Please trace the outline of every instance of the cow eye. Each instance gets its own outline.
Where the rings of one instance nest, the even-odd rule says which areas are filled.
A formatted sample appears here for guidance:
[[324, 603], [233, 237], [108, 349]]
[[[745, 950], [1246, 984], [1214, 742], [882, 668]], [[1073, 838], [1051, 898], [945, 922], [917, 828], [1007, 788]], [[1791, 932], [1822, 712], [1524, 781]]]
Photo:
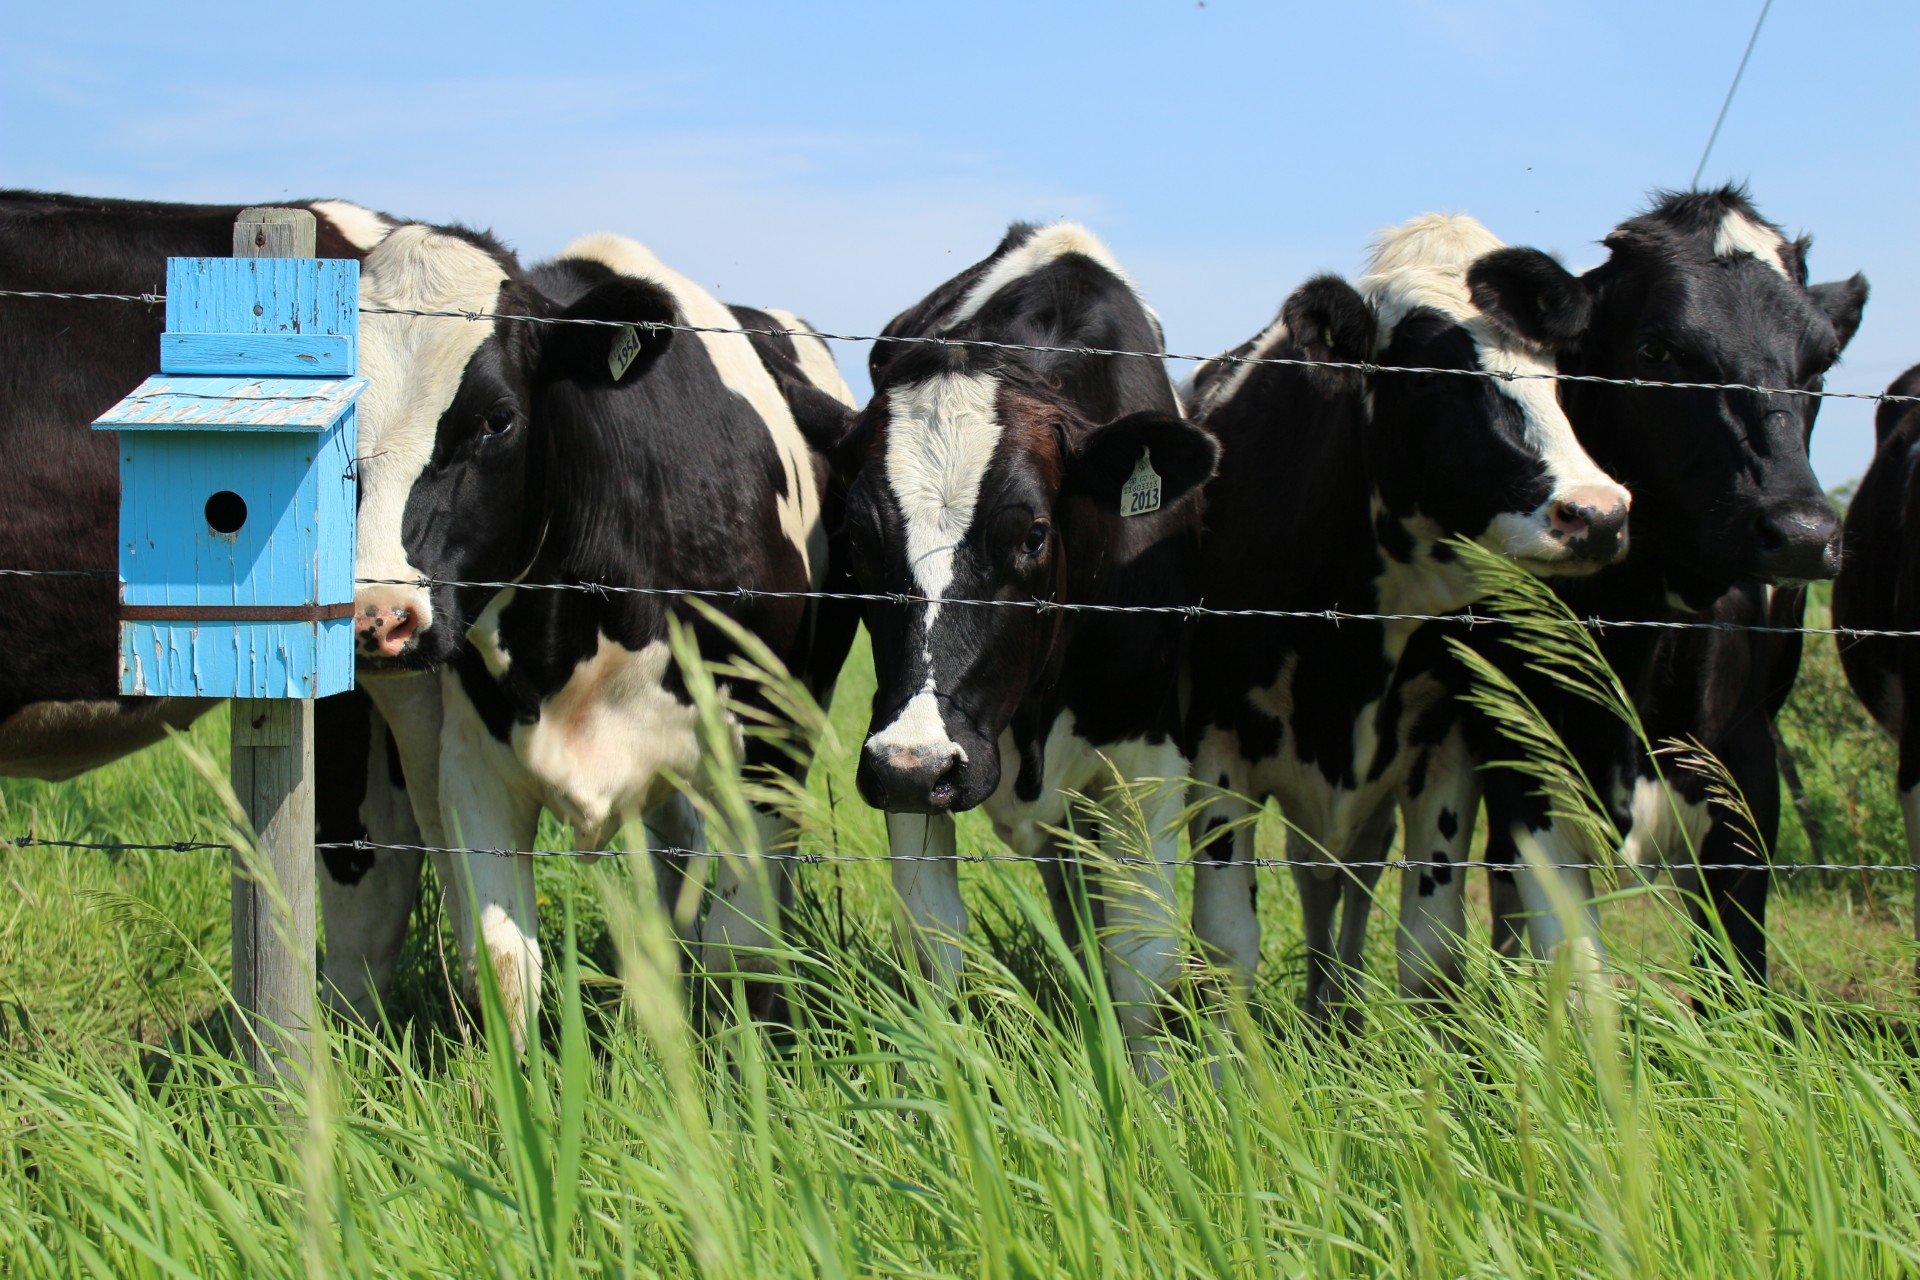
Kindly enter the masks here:
[[1672, 349], [1666, 344], [1656, 339], [1643, 342], [1638, 353], [1641, 359], [1651, 364], [1665, 364], [1673, 362]]
[[1046, 546], [1050, 531], [1050, 525], [1044, 520], [1037, 520], [1028, 530], [1021, 548], [1023, 554], [1029, 557], [1038, 556]]
[[483, 420], [483, 430], [487, 435], [494, 436], [504, 434], [515, 425], [516, 415], [512, 406], [502, 404], [490, 409]]

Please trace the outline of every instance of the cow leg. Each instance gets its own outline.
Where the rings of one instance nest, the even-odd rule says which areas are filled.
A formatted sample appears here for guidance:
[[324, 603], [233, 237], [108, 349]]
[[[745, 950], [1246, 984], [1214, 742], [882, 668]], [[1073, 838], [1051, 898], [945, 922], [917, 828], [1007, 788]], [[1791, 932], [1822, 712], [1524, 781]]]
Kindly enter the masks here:
[[1340, 878], [1340, 923], [1336, 963], [1328, 993], [1328, 1014], [1337, 1009], [1347, 1030], [1356, 1033], [1361, 1029], [1362, 1015], [1359, 997], [1365, 974], [1364, 948], [1375, 888], [1385, 869], [1379, 865], [1388, 855], [1394, 834], [1395, 806], [1388, 804], [1372, 818], [1355, 841], [1353, 862], [1363, 864], [1346, 868]]
[[[538, 1006], [543, 963], [538, 942], [533, 858], [525, 856], [443, 852], [434, 856], [443, 883], [446, 908], [454, 923], [468, 996], [475, 994], [481, 948], [496, 980], [516, 1048], [524, 1049]], [[510, 746], [492, 737], [450, 673], [439, 777], [443, 828], [466, 849], [529, 850], [537, 830], [541, 805], [520, 783], [523, 777]]]
[[[1720, 745], [1723, 761], [1755, 822], [1753, 831], [1718, 804], [1706, 809], [1710, 820], [1700, 845], [1700, 862], [1715, 866], [1731, 866], [1736, 869], [1701, 871], [1701, 893], [1690, 904], [1695, 923], [1710, 930], [1716, 917], [1730, 942], [1734, 962], [1745, 977], [1763, 986], [1767, 980], [1766, 908], [1771, 878], [1767, 856], [1777, 839], [1780, 815], [1780, 791], [1778, 761], [1771, 733], [1764, 723], [1749, 723]], [[1698, 959], [1715, 964], [1720, 960], [1717, 948], [1710, 948]]]
[[[391, 988], [418, 890], [424, 855], [416, 849], [325, 849], [316, 881], [326, 948], [320, 971], [322, 995], [328, 1007], [370, 1024]], [[316, 703], [316, 738], [342, 752], [364, 743], [364, 770], [359, 803], [350, 819], [342, 813], [323, 823], [322, 842], [349, 840], [361, 835], [376, 845], [417, 845], [421, 841], [389, 731], [362, 694], [350, 691]], [[330, 757], [319, 762], [321, 788], [344, 788], [353, 780], [339, 775], [352, 765], [345, 755]]]
[[[1153, 1043], [1164, 1026], [1168, 994], [1179, 974], [1182, 951], [1174, 875], [1178, 862], [1179, 818], [1185, 806], [1185, 791], [1178, 781], [1188, 770], [1172, 744], [1122, 743], [1109, 751], [1121, 782], [1109, 790], [1101, 827], [1101, 847], [1114, 864], [1103, 868], [1105, 910], [1102, 949], [1117, 1019], [1137, 1071], [1150, 1080], [1165, 1074]], [[1121, 813], [1111, 812], [1115, 800], [1121, 801]]]
[[[1914, 867], [1914, 926], [1916, 942], [1920, 942], [1920, 715], [1909, 715], [1900, 737], [1897, 782], [1909, 865]], [[1915, 980], [1920, 983], [1920, 953], [1915, 958]], [[1906, 688], [1920, 687], [1909, 681]]]
[[1403, 871], [1396, 945], [1399, 990], [1402, 995], [1421, 1000], [1451, 1001], [1459, 991], [1463, 976], [1463, 948], [1465, 933], [1465, 871], [1479, 799], [1478, 781], [1457, 730], [1430, 751], [1421, 790], [1403, 799], [1405, 856], [1409, 862], [1432, 862], [1432, 867], [1408, 867]]
[[[1512, 850], [1502, 850], [1497, 854], [1491, 843], [1487, 852], [1491, 943], [1495, 953], [1508, 958], [1516, 958], [1524, 952], [1526, 944], [1524, 907], [1512, 868]], [[1505, 865], [1496, 865], [1502, 856], [1506, 859]]]
[[[392, 989], [419, 885], [425, 855], [417, 851], [329, 851], [325, 854], [324, 873], [316, 880], [326, 947], [320, 971], [323, 998], [328, 1008], [371, 1025]], [[410, 819], [405, 833], [385, 833], [369, 828], [368, 838], [384, 843], [412, 843], [418, 841]]]
[[1513, 873], [1525, 915], [1532, 953], [1538, 959], [1549, 959], [1564, 950], [1569, 955], [1576, 987], [1584, 988], [1597, 978], [1605, 963], [1596, 910], [1592, 900], [1591, 855], [1584, 840], [1575, 838], [1561, 822], [1551, 822], [1543, 830], [1532, 830], [1524, 823], [1514, 823], [1511, 834], [1520, 856]]
[[[956, 992], [964, 960], [961, 942], [968, 929], [968, 916], [959, 888], [956, 828], [951, 814], [886, 814], [892, 883], [896, 898], [894, 926], [896, 942], [903, 959], [910, 957], [936, 986], [949, 994]], [[908, 858], [927, 858], [933, 860], [909, 862]]]
[[1105, 913], [1103, 900], [1093, 888], [1084, 857], [1071, 847], [1047, 833], [1041, 842], [1036, 854], [1043, 884], [1057, 928], [1066, 947], [1077, 954], [1085, 943], [1081, 929], [1083, 904], [1096, 936], [1104, 925]]
[[[1190, 842], [1195, 850], [1193, 928], [1209, 962], [1223, 974], [1232, 991], [1244, 998], [1250, 994], [1259, 959], [1261, 934], [1257, 911], [1257, 878], [1255, 866], [1257, 805], [1250, 799], [1250, 785], [1204, 748], [1194, 770], [1195, 777], [1220, 779], [1218, 789], [1208, 788], [1190, 823]], [[1214, 842], [1201, 847], [1210, 835]]]
[[[700, 930], [702, 968], [709, 974], [741, 974], [759, 978], [775, 973], [781, 963], [773, 951], [778, 946], [783, 914], [792, 902], [791, 863], [784, 857], [761, 856], [768, 853], [789, 854], [794, 829], [790, 821], [778, 813], [755, 808], [756, 850], [730, 851], [712, 855], [716, 865], [711, 898]], [[778, 989], [773, 983], [754, 983], [750, 1003], [754, 1017], [772, 1017]]]
[[407, 784], [407, 792], [423, 844], [445, 848], [449, 843], [443, 823], [439, 792], [442, 716], [440, 679], [429, 673], [372, 677], [360, 683], [391, 732]]
[[[328, 1006], [370, 1023], [378, 1005], [390, 992], [420, 888], [420, 865], [427, 858], [416, 848], [375, 848], [371, 850], [327, 849], [320, 860], [324, 873], [317, 878], [327, 953], [321, 964], [321, 990]], [[359, 826], [371, 844], [420, 844], [420, 831], [390, 731], [378, 713], [367, 707], [367, 779], [359, 810]]]
[[1726, 973], [1726, 962], [1713, 935], [1716, 923], [1726, 933], [1733, 960], [1742, 976], [1762, 986], [1767, 980], [1766, 910], [1770, 887], [1770, 870], [1749, 851], [1750, 836], [1717, 812], [1701, 847], [1701, 861], [1712, 865], [1747, 864], [1730, 869], [1694, 873], [1683, 867], [1675, 867], [1675, 883], [1696, 891], [1689, 896], [1689, 912], [1703, 939], [1694, 961], [1711, 972]]
[[645, 812], [642, 828], [650, 851], [658, 903], [683, 945], [696, 939], [701, 902], [698, 893], [687, 893], [691, 858], [707, 849], [705, 824], [689, 797], [677, 791], [669, 798]]
[[1339, 867], [1301, 835], [1289, 829], [1284, 852], [1293, 876], [1301, 905], [1306, 974], [1303, 1008], [1314, 1023], [1325, 1024], [1336, 963], [1333, 941], [1335, 920], [1340, 900], [1342, 879]]

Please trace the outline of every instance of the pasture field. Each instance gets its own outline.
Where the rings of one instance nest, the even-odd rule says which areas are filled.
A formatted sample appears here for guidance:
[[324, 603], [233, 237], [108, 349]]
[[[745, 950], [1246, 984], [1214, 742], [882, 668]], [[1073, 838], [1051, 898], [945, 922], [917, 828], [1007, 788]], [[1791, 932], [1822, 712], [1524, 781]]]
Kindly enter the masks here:
[[[1030, 866], [964, 867], [975, 927], [964, 999], [950, 1006], [902, 976], [890, 958], [883, 828], [850, 783], [872, 679], [863, 644], [843, 681], [809, 795], [807, 847], [874, 859], [803, 867], [790, 965], [791, 1027], [772, 1031], [679, 999], [662, 924], [642, 912], [627, 860], [542, 863], [543, 941], [551, 958], [543, 1037], [522, 1062], [484, 1013], [456, 1014], [441, 959], [437, 891], [424, 893], [386, 1032], [334, 1026], [320, 1070], [282, 1109], [221, 1052], [219, 1012], [228, 959], [227, 866], [220, 854], [0, 850], [0, 1270], [9, 1275], [1406, 1276], [1866, 1276], [1920, 1273], [1920, 1147], [1907, 877], [1805, 873], [1784, 878], [1775, 901], [1773, 993], [1696, 1013], [1676, 905], [1665, 891], [1623, 890], [1605, 909], [1619, 998], [1568, 1002], [1560, 976], [1472, 953], [1470, 998], [1437, 1039], [1428, 1020], [1391, 999], [1393, 885], [1384, 883], [1369, 960], [1379, 990], [1353, 1039], [1315, 1033], [1295, 1013], [1303, 966], [1294, 894], [1284, 871], [1264, 872], [1265, 965], [1252, 1005], [1192, 1020], [1166, 1048], [1166, 1088], [1143, 1087], [1128, 1066], [1101, 989], [1059, 944]], [[221, 805], [188, 752], [225, 760], [226, 716], [215, 713], [188, 737], [64, 786], [0, 782], [0, 833], [89, 841], [219, 838]], [[1827, 640], [1815, 638], [1786, 725], [1822, 858], [1904, 862], [1887, 747], [1863, 720]], [[1779, 860], [1806, 858], [1810, 839], [1788, 813]], [[962, 850], [991, 846], [983, 817], [962, 819]], [[1279, 823], [1267, 816], [1260, 853], [1279, 855]]]

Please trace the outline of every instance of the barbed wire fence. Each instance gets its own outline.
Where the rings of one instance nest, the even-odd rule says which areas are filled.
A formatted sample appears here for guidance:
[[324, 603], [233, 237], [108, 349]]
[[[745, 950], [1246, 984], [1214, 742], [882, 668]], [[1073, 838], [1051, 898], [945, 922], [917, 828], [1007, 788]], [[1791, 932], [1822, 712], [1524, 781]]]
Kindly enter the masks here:
[[[1473, 378], [1503, 382], [1550, 381], [1657, 391], [1711, 391], [1899, 404], [1920, 403], [1920, 395], [1704, 382], [1628, 379], [1557, 372], [1417, 366], [1226, 353], [1207, 355], [931, 336], [844, 334], [807, 328], [702, 326], [660, 321], [605, 320], [478, 311], [361, 307], [361, 315], [586, 327], [861, 343], [888, 343], [1088, 357], [1149, 359], [1205, 365], [1305, 368], [1372, 376], [1400, 374]], [[501, 591], [552, 591], [725, 601], [814, 600], [902, 606], [917, 604], [1059, 612], [1344, 623], [1410, 622], [1474, 627], [1515, 625], [1503, 617], [1468, 611], [1432, 614], [1313, 609], [1218, 608], [1206, 605], [1133, 605], [1033, 599], [938, 598], [901, 592], [777, 591], [738, 586], [729, 588], [663, 587], [591, 582], [543, 583], [422, 578], [356, 578], [356, 584]], [[596, 858], [644, 852], [683, 857], [755, 857], [769, 862], [802, 865], [872, 862], [952, 862], [966, 864], [1119, 864], [1147, 860], [1123, 855], [1085, 856], [1007, 852], [872, 855], [790, 850], [746, 854], [679, 847], [594, 850], [525, 850], [430, 846], [358, 840], [316, 842], [315, 851], [400, 852], [445, 855]], [[1560, 619], [1559, 625], [1594, 630], [1641, 629], [1835, 637], [1842, 640], [1920, 638], [1920, 630], [1769, 625], [1705, 619], [1611, 619], [1589, 617]], [[1920, 865], [1909, 863], [1770, 862], [1706, 863], [1688, 861], [1642, 866], [1618, 861], [1554, 864], [1563, 870], [1837, 872], [1920, 872]], [[1233, 867], [1362, 870], [1513, 870], [1513, 863], [1408, 859], [1255, 858], [1233, 861]], [[153, 843], [69, 840], [16, 836], [0, 838], [0, 847], [60, 849], [117, 853], [227, 851], [225, 842], [186, 840]], [[0, 290], [0, 299], [125, 302], [150, 306], [164, 304], [165, 294]], [[0, 578], [117, 579], [117, 569], [32, 569], [0, 567]]]
[[[772, 850], [754, 853], [667, 846], [589, 850], [507, 849], [460, 846], [437, 846], [356, 839], [316, 842], [317, 851], [392, 852], [508, 858], [591, 859], [649, 854], [683, 858], [747, 858], [792, 865], [923, 863], [1110, 866], [1153, 865], [1151, 860], [1138, 855], [1106, 854], [1096, 857], [1058, 853], [1031, 854], [1008, 851], [941, 854], [865, 854], [787, 850]], [[1620, 861], [1553, 863], [1557, 870], [1658, 872], [1664, 870], [1714, 872], [1721, 871], [1920, 872], [1920, 865], [1908, 863], [1845, 863], [1685, 862], [1636, 864]], [[1383, 858], [1371, 859], [1315, 859], [1258, 857], [1225, 863], [1197, 862], [1196, 866], [1270, 869], [1512, 871], [1519, 864], [1471, 860]], [[116, 853], [230, 851], [232, 844], [214, 841], [100, 842], [19, 836], [0, 839], [0, 847], [60, 849]]]
[[[1367, 375], [1397, 374], [1450, 376], [1507, 382], [1546, 381], [1645, 389], [1726, 391], [1885, 403], [1920, 403], [1920, 395], [1764, 386], [1754, 384], [1630, 379], [1557, 372], [1418, 366], [1223, 353], [1206, 355], [1095, 347], [1015, 343], [985, 339], [911, 335], [871, 335], [843, 334], [809, 328], [699, 326], [665, 321], [592, 319], [478, 311], [361, 307], [361, 315], [461, 320], [469, 323], [492, 322], [795, 339], [808, 338], [851, 343], [881, 343], [1097, 357], [1153, 359], [1162, 361], [1247, 367], [1289, 367], [1352, 372]], [[68, 293], [48, 291], [0, 290], [0, 298], [113, 301], [149, 304], [165, 303], [165, 294]]]

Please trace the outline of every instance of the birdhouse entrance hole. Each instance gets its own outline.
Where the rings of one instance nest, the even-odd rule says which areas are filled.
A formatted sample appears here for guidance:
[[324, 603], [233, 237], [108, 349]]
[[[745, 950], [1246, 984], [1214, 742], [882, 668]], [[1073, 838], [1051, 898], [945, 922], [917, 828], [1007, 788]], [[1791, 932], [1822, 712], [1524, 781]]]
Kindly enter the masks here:
[[216, 534], [229, 535], [235, 534], [243, 525], [247, 516], [246, 502], [236, 493], [229, 490], [223, 490], [212, 494], [206, 502], [204, 513], [208, 525]]

